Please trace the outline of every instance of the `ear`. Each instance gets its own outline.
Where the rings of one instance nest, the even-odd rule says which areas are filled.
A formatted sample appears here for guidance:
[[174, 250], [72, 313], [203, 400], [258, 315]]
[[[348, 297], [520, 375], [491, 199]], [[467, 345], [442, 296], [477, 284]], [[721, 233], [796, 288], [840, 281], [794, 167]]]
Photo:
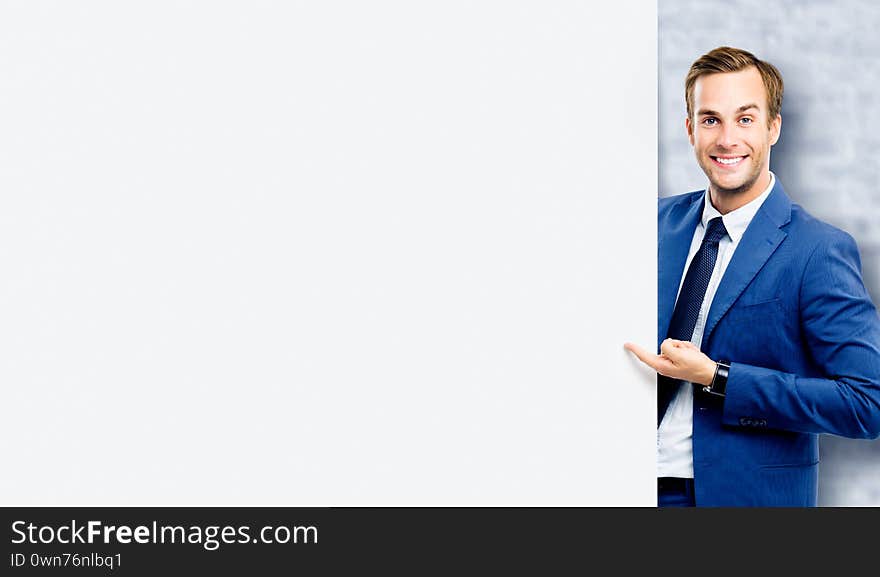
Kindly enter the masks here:
[[694, 145], [694, 141], [693, 126], [690, 117], [686, 117], [686, 129], [688, 136], [689, 141], [692, 146]]
[[780, 136], [781, 130], [782, 118], [780, 113], [771, 123], [769, 128], [770, 132], [770, 142], [771, 146], [776, 144]]

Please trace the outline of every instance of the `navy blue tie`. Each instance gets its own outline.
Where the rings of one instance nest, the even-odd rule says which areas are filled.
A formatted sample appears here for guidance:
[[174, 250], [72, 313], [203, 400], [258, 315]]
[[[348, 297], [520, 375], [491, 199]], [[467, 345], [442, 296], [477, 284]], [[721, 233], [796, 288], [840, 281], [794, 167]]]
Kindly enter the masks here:
[[[685, 341], [691, 340], [708, 285], [715, 266], [720, 241], [727, 233], [720, 215], [710, 220], [700, 247], [691, 261], [679, 293], [667, 334], [668, 338]], [[682, 381], [660, 376], [658, 380], [658, 427], [668, 406]]]

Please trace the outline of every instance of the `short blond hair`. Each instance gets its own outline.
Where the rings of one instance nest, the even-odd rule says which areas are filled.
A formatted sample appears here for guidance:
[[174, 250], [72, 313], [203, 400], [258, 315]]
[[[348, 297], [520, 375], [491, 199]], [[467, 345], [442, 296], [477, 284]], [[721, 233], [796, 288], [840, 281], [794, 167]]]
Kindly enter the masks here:
[[695, 83], [699, 77], [707, 74], [737, 72], [752, 66], [756, 67], [761, 76], [767, 94], [768, 118], [768, 124], [777, 118], [781, 111], [784, 88], [782, 76], [776, 67], [769, 63], [759, 59], [749, 52], [741, 49], [723, 46], [714, 49], [700, 57], [692, 64], [685, 80], [685, 95], [688, 117], [693, 121], [694, 91]]

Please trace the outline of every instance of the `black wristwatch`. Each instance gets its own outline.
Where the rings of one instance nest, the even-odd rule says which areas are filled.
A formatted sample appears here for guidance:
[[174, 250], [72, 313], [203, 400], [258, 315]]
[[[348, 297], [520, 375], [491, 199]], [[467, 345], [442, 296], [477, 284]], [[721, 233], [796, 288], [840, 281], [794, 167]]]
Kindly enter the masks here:
[[712, 381], [710, 384], [703, 387], [703, 391], [707, 393], [722, 397], [725, 397], [728, 377], [730, 366], [730, 361], [722, 360], [716, 362], [716, 370]]

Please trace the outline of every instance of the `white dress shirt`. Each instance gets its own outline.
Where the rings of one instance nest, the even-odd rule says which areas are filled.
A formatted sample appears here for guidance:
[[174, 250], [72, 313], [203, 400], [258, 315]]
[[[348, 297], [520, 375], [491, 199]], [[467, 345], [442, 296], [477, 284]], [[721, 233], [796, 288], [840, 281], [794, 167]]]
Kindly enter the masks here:
[[[770, 185], [760, 196], [747, 204], [722, 216], [711, 202], [707, 187], [702, 216], [694, 234], [679, 287], [679, 292], [691, 261], [700, 247], [709, 221], [721, 215], [727, 234], [720, 241], [715, 265], [695, 326], [691, 342], [697, 346], [701, 345], [706, 321], [714, 296], [726, 269], [742, 237], [751, 221], [772, 190], [776, 177], [771, 173]], [[674, 396], [657, 431], [658, 463], [657, 477], [675, 477], [694, 478], [692, 441], [694, 384], [685, 381]]]

